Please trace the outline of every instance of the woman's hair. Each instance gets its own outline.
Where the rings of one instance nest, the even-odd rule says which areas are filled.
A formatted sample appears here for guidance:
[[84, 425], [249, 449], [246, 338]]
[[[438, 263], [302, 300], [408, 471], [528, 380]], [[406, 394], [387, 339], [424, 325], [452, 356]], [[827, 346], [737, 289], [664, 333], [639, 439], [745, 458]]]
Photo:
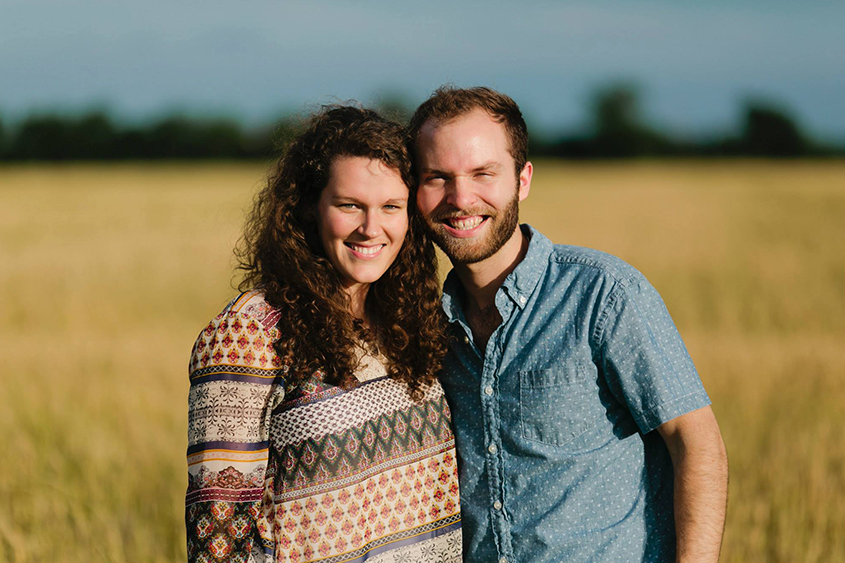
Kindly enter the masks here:
[[[352, 385], [359, 354], [355, 351], [361, 339], [374, 343], [386, 358], [389, 376], [407, 383], [415, 399], [433, 382], [446, 349], [446, 321], [440, 305], [435, 251], [424, 232], [422, 221], [415, 209], [415, 189], [404, 128], [370, 110], [349, 106], [327, 106], [312, 116], [306, 130], [293, 140], [270, 174], [267, 185], [257, 196], [242, 239], [236, 250], [240, 269], [246, 273], [239, 289], [261, 289], [267, 302], [281, 313], [278, 328], [280, 335], [274, 346], [281, 359], [290, 366], [288, 383], [296, 383], [320, 372], [325, 381], [346, 387]], [[327, 258], [317, 231], [317, 203], [328, 182], [332, 162], [340, 157], [362, 157], [377, 160], [398, 172], [409, 190], [409, 229], [398, 256], [380, 279], [370, 285], [365, 306], [369, 329], [353, 317], [340, 274]]]

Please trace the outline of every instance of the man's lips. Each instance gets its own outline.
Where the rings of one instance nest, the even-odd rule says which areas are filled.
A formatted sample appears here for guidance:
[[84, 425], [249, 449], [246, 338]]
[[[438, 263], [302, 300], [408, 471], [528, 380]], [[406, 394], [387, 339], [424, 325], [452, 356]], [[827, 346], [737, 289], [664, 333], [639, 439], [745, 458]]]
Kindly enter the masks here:
[[475, 215], [473, 216], [457, 217], [446, 219], [446, 222], [453, 228], [459, 230], [469, 230], [474, 228], [483, 223], [484, 217], [480, 215]]
[[489, 217], [487, 215], [466, 215], [442, 218], [440, 221], [448, 233], [455, 237], [462, 238], [471, 237], [477, 234], [486, 222]]

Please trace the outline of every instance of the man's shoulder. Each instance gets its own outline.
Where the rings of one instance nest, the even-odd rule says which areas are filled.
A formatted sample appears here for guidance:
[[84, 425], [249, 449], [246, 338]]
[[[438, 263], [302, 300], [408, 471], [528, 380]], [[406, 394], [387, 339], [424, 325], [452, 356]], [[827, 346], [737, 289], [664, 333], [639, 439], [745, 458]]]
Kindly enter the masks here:
[[571, 245], [565, 245], [555, 244], [549, 260], [565, 271], [577, 270], [578, 276], [597, 277], [602, 277], [620, 284], [625, 285], [643, 279], [643, 275], [635, 268], [620, 258], [602, 251], [590, 248]]

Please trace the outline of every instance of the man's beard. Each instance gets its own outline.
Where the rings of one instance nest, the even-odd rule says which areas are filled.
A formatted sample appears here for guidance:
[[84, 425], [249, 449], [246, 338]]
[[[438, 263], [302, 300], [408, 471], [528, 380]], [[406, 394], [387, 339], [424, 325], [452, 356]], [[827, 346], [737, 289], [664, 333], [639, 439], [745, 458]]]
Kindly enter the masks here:
[[466, 215], [485, 215], [489, 224], [489, 231], [482, 239], [474, 238], [461, 238], [450, 236], [441, 222], [445, 219], [456, 215], [453, 213], [445, 213], [425, 218], [425, 223], [430, 237], [444, 252], [453, 264], [473, 264], [484, 260], [494, 255], [513, 236], [518, 224], [518, 191], [516, 191], [513, 198], [508, 204], [505, 209], [496, 215], [472, 212], [461, 212]]

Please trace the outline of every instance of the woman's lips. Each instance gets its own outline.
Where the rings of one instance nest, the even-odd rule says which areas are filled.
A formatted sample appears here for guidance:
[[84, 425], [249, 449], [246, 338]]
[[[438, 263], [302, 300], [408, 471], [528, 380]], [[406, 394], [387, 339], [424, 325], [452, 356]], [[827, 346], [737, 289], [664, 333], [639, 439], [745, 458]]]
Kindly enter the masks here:
[[369, 259], [377, 257], [386, 246], [386, 244], [366, 245], [361, 245], [359, 244], [346, 242], [345, 244], [351, 251], [353, 255], [360, 258]]

